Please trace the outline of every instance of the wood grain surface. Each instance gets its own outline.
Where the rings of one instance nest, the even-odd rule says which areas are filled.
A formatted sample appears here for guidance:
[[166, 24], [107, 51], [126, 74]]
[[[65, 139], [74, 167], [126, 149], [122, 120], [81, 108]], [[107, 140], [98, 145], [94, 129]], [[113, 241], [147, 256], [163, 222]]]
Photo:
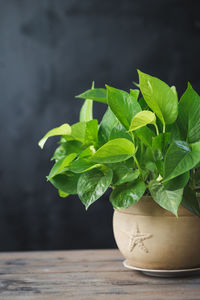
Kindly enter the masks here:
[[143, 300], [162, 300], [166, 299], [181, 300], [200, 300], [200, 277], [177, 278], [173, 279], [155, 278], [146, 276], [138, 272], [125, 269], [122, 264], [123, 259], [118, 250], [89, 250], [79, 251], [74, 251], [35, 252], [13, 253], [0, 253], [0, 299], [11, 300], [26, 300], [45, 299], [52, 300], [63, 299], [100, 300], [98, 299], [111, 300], [115, 299], [122, 300], [132, 299]]

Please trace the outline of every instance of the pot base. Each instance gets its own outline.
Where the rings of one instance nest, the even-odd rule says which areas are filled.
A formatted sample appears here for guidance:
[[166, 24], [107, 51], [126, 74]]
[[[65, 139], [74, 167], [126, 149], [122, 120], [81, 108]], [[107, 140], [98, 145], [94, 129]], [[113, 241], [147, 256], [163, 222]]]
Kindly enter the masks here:
[[127, 260], [126, 259], [123, 263], [124, 267], [128, 268], [129, 269], [139, 271], [146, 275], [150, 276], [159, 277], [180, 277], [195, 276], [200, 275], [200, 267], [189, 269], [171, 270], [163, 270], [147, 269], [136, 267], [135, 267]]

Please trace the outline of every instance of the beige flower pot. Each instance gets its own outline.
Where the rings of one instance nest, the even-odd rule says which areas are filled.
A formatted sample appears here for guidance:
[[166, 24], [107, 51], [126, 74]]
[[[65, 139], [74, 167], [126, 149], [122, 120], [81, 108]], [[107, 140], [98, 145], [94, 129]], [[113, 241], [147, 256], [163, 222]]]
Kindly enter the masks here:
[[151, 197], [145, 196], [136, 204], [126, 209], [119, 210], [115, 210], [113, 220], [114, 236], [119, 249], [124, 257], [126, 258], [129, 266], [140, 268], [148, 269], [169, 270], [188, 269], [200, 267], [200, 218], [194, 215], [181, 206], [178, 213], [179, 217], [177, 218], [169, 212], [163, 209], [153, 201]]

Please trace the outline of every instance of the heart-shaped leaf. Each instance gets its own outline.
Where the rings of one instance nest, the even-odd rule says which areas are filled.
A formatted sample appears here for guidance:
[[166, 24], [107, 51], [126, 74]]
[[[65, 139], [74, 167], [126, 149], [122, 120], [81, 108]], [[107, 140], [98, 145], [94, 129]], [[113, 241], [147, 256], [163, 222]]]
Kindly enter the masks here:
[[67, 124], [64, 124], [58, 127], [53, 129], [48, 132], [47, 133], [39, 142], [38, 144], [41, 148], [41, 150], [44, 146], [44, 145], [49, 137], [61, 135], [70, 135], [71, 133], [71, 129], [70, 125], [66, 123]]
[[150, 111], [145, 110], [136, 114], [133, 118], [130, 126], [129, 131], [133, 131], [145, 126], [148, 124], [156, 124], [156, 117], [154, 113]]
[[78, 195], [83, 204], [85, 205], [86, 209], [93, 203], [103, 195], [110, 185], [112, 181], [112, 176], [113, 174], [111, 169], [106, 168], [104, 169], [94, 169], [84, 173], [80, 176], [78, 183], [77, 189]]
[[189, 143], [193, 143], [199, 141], [200, 139], [200, 97], [195, 91], [192, 87], [190, 83], [188, 83], [188, 85], [187, 89], [184, 94], [183, 94], [179, 103], [179, 107], [178, 124], [182, 132], [182, 133]]
[[140, 111], [141, 111], [141, 108], [139, 104], [135, 98], [131, 95], [126, 92], [106, 85], [107, 91], [107, 96], [108, 104], [111, 109], [115, 115], [124, 127], [128, 130], [131, 123], [132, 118]]
[[172, 190], [168, 190], [165, 186], [158, 182], [154, 180], [149, 182], [149, 189], [152, 196], [155, 201], [163, 208], [170, 211], [171, 212], [175, 215], [177, 216], [177, 212], [180, 204], [182, 200], [183, 190], [183, 189]]
[[128, 140], [124, 138], [117, 138], [119, 139], [114, 139], [109, 141], [96, 151], [96, 153], [92, 156], [91, 160], [98, 163], [114, 163], [126, 160], [135, 154], [135, 147], [133, 143]]
[[167, 84], [157, 78], [144, 73], [138, 70], [139, 78], [139, 86], [143, 96], [148, 105], [152, 110], [156, 114], [163, 124], [169, 124], [174, 123], [176, 119], [178, 114], [178, 99], [176, 91], [174, 88], [170, 88]]
[[191, 145], [183, 141], [174, 141], [170, 146], [167, 151], [166, 156], [164, 163], [164, 182], [166, 182], [173, 178], [174, 178], [188, 171], [196, 166], [200, 161], [200, 142], [195, 143]]
[[140, 200], [144, 193], [146, 189], [146, 187], [143, 181], [139, 180], [136, 180], [136, 181], [128, 183], [129, 184], [123, 184], [119, 186], [116, 187], [112, 192], [110, 196], [110, 201], [112, 204], [114, 208], [119, 209], [126, 208], [132, 205]]

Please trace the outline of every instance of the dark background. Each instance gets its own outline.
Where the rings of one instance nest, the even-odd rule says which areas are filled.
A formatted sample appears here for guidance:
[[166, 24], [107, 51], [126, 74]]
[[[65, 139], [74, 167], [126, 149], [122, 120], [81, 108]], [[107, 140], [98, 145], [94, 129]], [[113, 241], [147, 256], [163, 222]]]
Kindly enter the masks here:
[[[112, 231], [112, 208], [108, 201], [108, 197], [101, 198], [86, 212], [78, 198], [73, 196], [66, 199], [59, 198], [56, 190], [44, 179], [51, 167], [49, 160], [55, 147], [55, 138], [48, 142], [42, 152], [36, 143], [48, 130], [65, 122], [72, 123], [78, 121], [79, 113], [82, 102], [73, 97], [90, 87], [93, 79], [98, 87], [103, 87], [106, 82], [115, 87], [126, 89], [132, 87], [132, 80], [137, 81], [137, 68], [152, 75], [159, 77], [171, 85], [176, 84], [179, 94], [185, 89], [188, 80], [200, 93], [200, 1], [177, 1], [111, 0], [107, 1], [89, 0], [12, 0], [6, 1], [0, 0], [0, 167], [0, 251], [50, 249], [106, 248], [115, 246]], [[96, 117], [100, 118], [105, 109], [105, 105], [95, 104]]]

